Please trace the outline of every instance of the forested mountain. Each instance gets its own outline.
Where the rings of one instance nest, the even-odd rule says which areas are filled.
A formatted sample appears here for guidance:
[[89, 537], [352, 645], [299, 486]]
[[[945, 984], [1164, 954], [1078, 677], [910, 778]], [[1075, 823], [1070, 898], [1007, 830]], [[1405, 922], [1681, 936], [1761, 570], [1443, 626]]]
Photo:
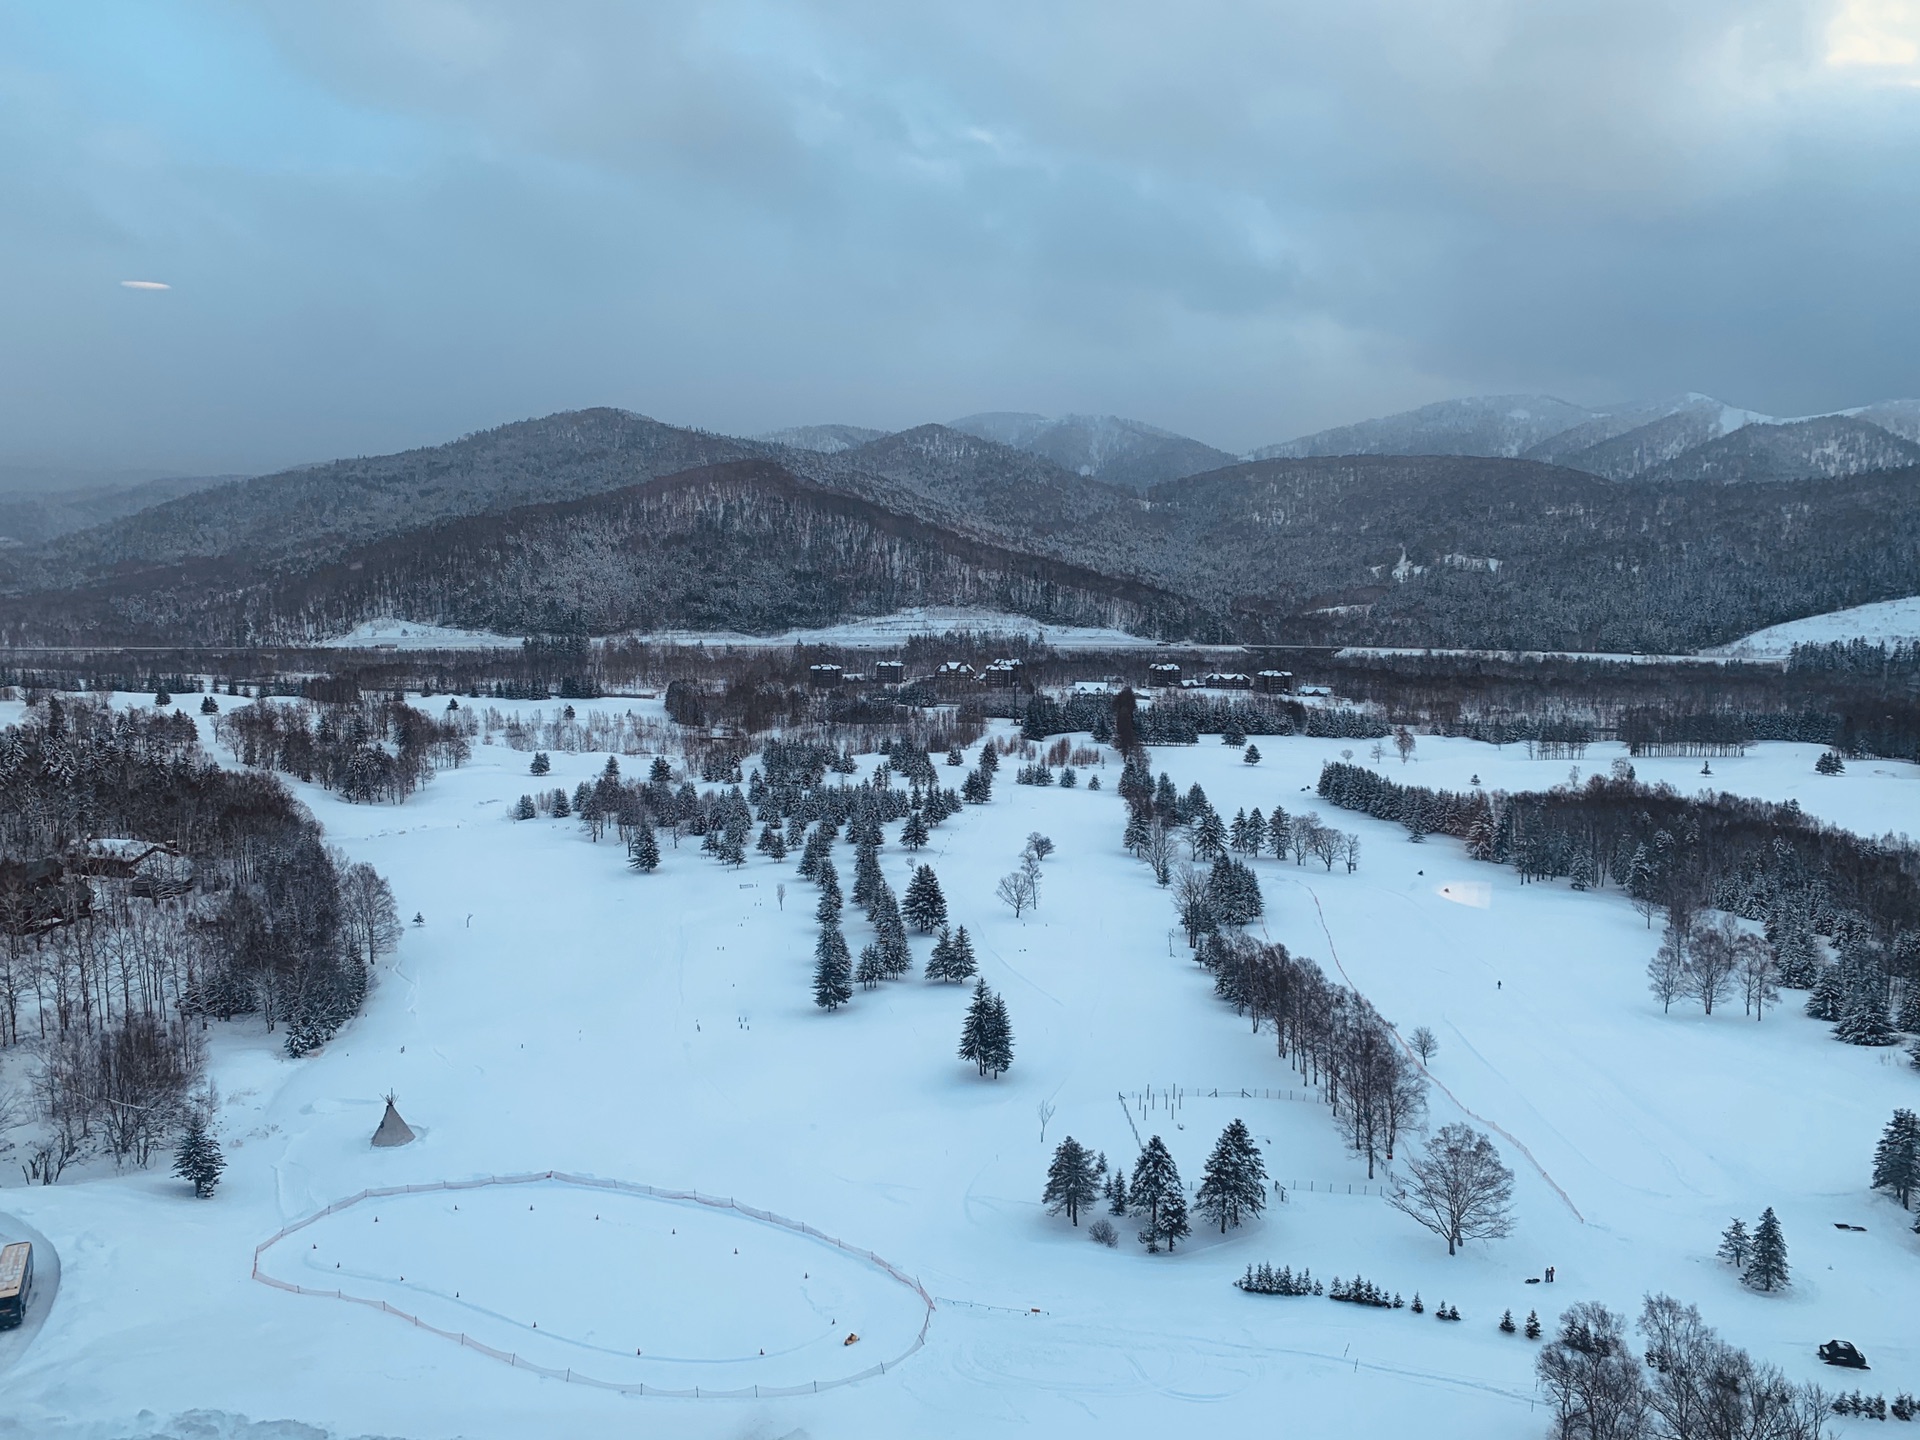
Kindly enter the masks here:
[[1255, 451], [1252, 459], [1345, 455], [1468, 455], [1527, 458], [1576, 469], [1617, 481], [1730, 483], [1832, 477], [1910, 465], [1920, 458], [1920, 400], [1894, 400], [1834, 414], [1785, 420], [1733, 406], [1709, 396], [1691, 393], [1662, 401], [1589, 409], [1544, 396], [1500, 396], [1451, 401], [1327, 431]]
[[86, 485], [79, 488], [37, 487], [0, 491], [0, 549], [41, 542], [151, 508], [176, 498], [231, 481], [235, 476], [213, 477], [163, 477], [122, 484]]
[[176, 563], [198, 557], [240, 557], [251, 563], [308, 563], [335, 555], [349, 546], [456, 516], [605, 492], [655, 476], [768, 453], [767, 446], [667, 425], [629, 412], [599, 408], [506, 425], [443, 445], [378, 457], [351, 459], [228, 483], [182, 500], [172, 501], [40, 548], [30, 559], [0, 557], [0, 580], [42, 585], [104, 573], [116, 566]]
[[361, 546], [309, 567], [200, 560], [17, 599], [0, 606], [0, 642], [84, 643], [100, 638], [218, 644], [298, 641], [334, 635], [377, 615], [430, 615], [445, 623], [506, 633], [589, 633], [685, 626], [765, 632], [924, 605], [981, 606], [1052, 621], [1227, 638], [1224, 627], [1188, 598], [985, 541], [851, 495], [821, 488], [768, 461], [752, 460], [703, 467], [596, 496], [450, 520]]
[[946, 427], [1040, 456], [1074, 473], [1131, 489], [1143, 490], [1152, 485], [1233, 464], [1238, 457], [1198, 441], [1137, 421], [1114, 416], [1072, 415], [1056, 418], [1021, 412], [989, 412], [952, 420]]
[[1638, 478], [1648, 483], [1765, 483], [1803, 478], [1847, 476], [1920, 464], [1920, 445], [1857, 417], [1831, 416], [1778, 424], [1750, 424], [1680, 454], [1642, 473]]
[[[28, 579], [69, 567], [67, 584], [19, 583], [0, 605], [0, 643], [307, 641], [384, 615], [515, 633], [707, 628], [767, 633], [929, 604], [987, 605], [1058, 623], [1094, 623], [1176, 638], [1525, 648], [1687, 650], [1802, 615], [1913, 592], [1920, 577], [1920, 468], [1774, 484], [1628, 484], [1536, 461], [1471, 457], [1335, 457], [1243, 463], [1133, 493], [948, 427], [924, 426], [832, 455], [787, 448], [647, 478], [682, 454], [746, 445], [604, 411], [495, 430], [434, 451], [337, 467], [370, 479], [328, 508], [309, 471], [276, 478], [287, 506], [277, 531], [267, 483], [226, 487], [194, 502], [223, 505], [240, 545], [213, 554], [215, 524], [169, 507], [25, 552]], [[406, 525], [406, 509], [498, 499], [496, 507]], [[503, 503], [517, 491], [585, 495], [529, 505]]]
[[1438, 402], [1414, 410], [1327, 430], [1253, 451], [1250, 460], [1351, 455], [1464, 455], [1515, 458], [1553, 436], [1598, 417], [1595, 411], [1552, 397], [1540, 395], [1505, 395]]
[[828, 454], [841, 453], [880, 438], [889, 433], [883, 430], [843, 424], [827, 424], [790, 427], [764, 434], [756, 438], [765, 443]]

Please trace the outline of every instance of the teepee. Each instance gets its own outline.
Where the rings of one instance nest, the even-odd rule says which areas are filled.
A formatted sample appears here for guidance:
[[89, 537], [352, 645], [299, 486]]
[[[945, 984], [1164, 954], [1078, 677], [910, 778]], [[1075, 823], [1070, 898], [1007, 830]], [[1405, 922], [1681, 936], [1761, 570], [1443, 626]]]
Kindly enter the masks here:
[[403, 1146], [411, 1142], [417, 1137], [397, 1111], [393, 1094], [386, 1095], [386, 1106], [384, 1116], [371, 1141], [372, 1145], [381, 1148]]

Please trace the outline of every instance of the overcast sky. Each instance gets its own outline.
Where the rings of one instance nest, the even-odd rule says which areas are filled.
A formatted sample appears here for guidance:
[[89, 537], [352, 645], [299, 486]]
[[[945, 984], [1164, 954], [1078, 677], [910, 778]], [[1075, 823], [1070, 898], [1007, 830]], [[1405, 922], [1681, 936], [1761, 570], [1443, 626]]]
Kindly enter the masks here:
[[1590, 403], [1691, 389], [1785, 415], [1920, 392], [1920, 0], [1041, 0], [566, 3], [562, 0], [0, 1], [0, 463], [232, 472], [405, 447], [552, 410], [605, 403], [734, 433], [832, 420], [892, 428], [991, 408], [1129, 414], [1235, 450], [1449, 396], [1535, 389]]

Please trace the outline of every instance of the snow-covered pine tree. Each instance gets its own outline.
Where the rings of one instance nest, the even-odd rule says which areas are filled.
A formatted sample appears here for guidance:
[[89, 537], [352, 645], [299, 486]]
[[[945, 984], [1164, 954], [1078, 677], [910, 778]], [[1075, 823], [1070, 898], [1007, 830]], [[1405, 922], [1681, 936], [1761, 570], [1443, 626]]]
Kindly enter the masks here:
[[852, 999], [852, 969], [850, 953], [844, 936], [836, 923], [823, 924], [816, 947], [814, 979], [814, 997], [816, 1005], [830, 1012]]
[[1716, 1253], [1717, 1257], [1739, 1269], [1744, 1269], [1752, 1251], [1752, 1239], [1742, 1219], [1735, 1217], [1723, 1233]]
[[651, 821], [643, 820], [629, 844], [629, 867], [640, 873], [651, 873], [659, 867], [661, 857], [657, 838]]
[[1769, 1292], [1785, 1288], [1789, 1282], [1790, 1273], [1787, 1257], [1787, 1248], [1779, 1222], [1772, 1208], [1768, 1206], [1763, 1212], [1753, 1234], [1753, 1248], [1742, 1277], [1743, 1281], [1749, 1288]]
[[1884, 999], [1874, 990], [1863, 986], [1855, 990], [1849, 998], [1834, 1031], [1835, 1037], [1846, 1043], [1863, 1046], [1886, 1046], [1898, 1043], [1898, 1037], [1889, 1022]]
[[1516, 1333], [1517, 1328], [1509, 1308], [1503, 1312], [1498, 1328], [1501, 1332], [1510, 1335]]
[[1209, 805], [1191, 823], [1189, 841], [1193, 858], [1198, 861], [1210, 863], [1224, 854], [1227, 838], [1226, 826], [1217, 813]]
[[1809, 992], [1805, 1007], [1806, 1013], [1812, 1018], [1833, 1022], [1841, 1018], [1846, 1000], [1845, 977], [1839, 964], [1828, 964], [1821, 966]]
[[1896, 1020], [1897, 1028], [1909, 1034], [1920, 1034], [1920, 979], [1910, 972], [1909, 977], [1904, 983], [1902, 997]]
[[902, 910], [903, 918], [921, 934], [930, 934], [947, 922], [947, 904], [935, 873], [929, 865], [920, 864], [908, 884]]
[[1530, 1310], [1523, 1329], [1524, 1336], [1530, 1340], [1538, 1340], [1541, 1336], [1542, 1328], [1536, 1311]]
[[977, 966], [970, 939], [964, 925], [950, 935], [943, 930], [942, 938], [937, 942], [927, 968], [927, 977], [932, 980], [947, 981], [963, 981], [974, 976]]
[[879, 944], [870, 942], [863, 947], [853, 980], [864, 988], [871, 990], [887, 977], [884, 959]]
[[1076, 1227], [1081, 1210], [1093, 1206], [1100, 1195], [1099, 1178], [1093, 1154], [1069, 1135], [1058, 1146], [1049, 1167], [1043, 1199], [1051, 1215], [1065, 1214]]
[[1150, 1253], [1157, 1253], [1163, 1242], [1170, 1252], [1177, 1241], [1190, 1233], [1184, 1188], [1174, 1161], [1160, 1137], [1154, 1134], [1148, 1141], [1135, 1165], [1128, 1197], [1130, 1212], [1145, 1221], [1138, 1236]]
[[1222, 1233], [1264, 1210], [1267, 1177], [1260, 1152], [1244, 1122], [1236, 1117], [1224, 1130], [1205, 1165], [1196, 1207], [1209, 1221], [1217, 1223]]
[[976, 980], [973, 996], [963, 1023], [963, 1031], [958, 1051], [959, 1058], [975, 1062], [978, 1075], [986, 1076], [988, 1061], [992, 1047], [994, 997], [986, 985], [984, 977]]
[[1115, 1165], [1112, 1170], [1103, 1192], [1103, 1197], [1107, 1200], [1109, 1213], [1116, 1216], [1123, 1216], [1128, 1213], [1130, 1197], [1127, 1192], [1126, 1177], [1123, 1166]]
[[876, 945], [880, 955], [883, 974], [886, 978], [897, 978], [912, 972], [912, 959], [906, 931], [896, 910], [890, 907], [883, 910], [876, 922], [877, 938]]
[[930, 830], [924, 813], [916, 808], [909, 815], [902, 829], [901, 843], [909, 852], [916, 852], [928, 845], [930, 838]]
[[996, 993], [992, 997], [986, 1065], [986, 1072], [989, 1078], [996, 1078], [1011, 1067], [1014, 1044], [1014, 1038], [1007, 1009], [1003, 997]]
[[869, 841], [863, 839], [856, 848], [855, 878], [851, 894], [852, 903], [859, 906], [870, 908], [878, 888], [885, 884], [879, 863], [877, 848]]
[[1873, 1159], [1872, 1188], [1886, 1191], [1905, 1209], [1915, 1194], [1920, 1191], [1920, 1118], [1913, 1110], [1901, 1108], [1895, 1110], [1876, 1147]]
[[[1569, 874], [1570, 886], [1574, 891], [1587, 891], [1593, 888], [1596, 878], [1591, 857], [1584, 849], [1575, 854]], [[1509, 1314], [1506, 1328], [1510, 1331], [1512, 1327]]]
[[225, 1167], [225, 1162], [220, 1146], [209, 1130], [204, 1118], [197, 1110], [189, 1114], [186, 1129], [176, 1150], [173, 1173], [191, 1184], [197, 1198], [211, 1198]]

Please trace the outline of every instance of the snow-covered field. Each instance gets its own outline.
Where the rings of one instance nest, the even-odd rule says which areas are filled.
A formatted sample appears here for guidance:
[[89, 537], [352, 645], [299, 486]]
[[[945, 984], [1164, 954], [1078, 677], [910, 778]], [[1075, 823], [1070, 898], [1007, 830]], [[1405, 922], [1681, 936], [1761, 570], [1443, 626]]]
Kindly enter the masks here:
[[[915, 607], [890, 614], [824, 627], [789, 630], [776, 635], [755, 636], [740, 632], [676, 630], [634, 633], [624, 637], [658, 644], [699, 645], [720, 648], [778, 648], [801, 644], [837, 645], [860, 648], [895, 648], [910, 637], [964, 631], [978, 634], [1030, 638], [1060, 649], [1152, 648], [1158, 642], [1111, 628], [1044, 625], [1030, 617], [980, 609], [949, 607]], [[364, 622], [344, 634], [320, 643], [327, 648], [392, 648], [398, 650], [519, 648], [521, 638], [419, 622], [388, 618]]]
[[[1217, 808], [1311, 808], [1364, 838], [1357, 875], [1260, 859], [1268, 934], [1349, 979], [1403, 1030], [1425, 1023], [1439, 1035], [1431, 1119], [1494, 1126], [1517, 1177], [1518, 1231], [1458, 1256], [1376, 1198], [1317, 1100], [1201, 1098], [1197, 1089], [1302, 1088], [1264, 1037], [1219, 1004], [1177, 935], [1168, 897], [1122, 849], [1114, 765], [1097, 792], [996, 785], [993, 802], [947, 820], [925, 853], [1012, 1015], [1016, 1061], [993, 1083], [954, 1056], [966, 990], [908, 978], [825, 1015], [810, 1003], [814, 888], [761, 856], [727, 871], [686, 843], [648, 877], [565, 821], [503, 819], [518, 794], [597, 775], [605, 756], [554, 754], [551, 778], [531, 780], [523, 753], [487, 746], [400, 808], [357, 807], [305, 792], [333, 840], [388, 875], [410, 926], [361, 1017], [320, 1055], [295, 1063], [258, 1035], [219, 1033], [215, 1053], [229, 1170], [215, 1200], [197, 1203], [162, 1170], [0, 1193], [0, 1205], [46, 1233], [66, 1261], [57, 1307], [4, 1382], [0, 1435], [124, 1435], [136, 1413], [204, 1409], [399, 1436], [1138, 1436], [1289, 1428], [1309, 1435], [1536, 1436], [1531, 1344], [1494, 1328], [1503, 1308], [1552, 1318], [1581, 1297], [1633, 1310], [1649, 1288], [1696, 1302], [1727, 1337], [1804, 1379], [1827, 1378], [1812, 1346], [1843, 1334], [1873, 1358], [1872, 1389], [1920, 1389], [1920, 1337], [1910, 1310], [1920, 1239], [1865, 1185], [1870, 1152], [1888, 1113], [1920, 1092], [1900, 1052], [1838, 1046], [1791, 1002], [1758, 1024], [1734, 1014], [1660, 1013], [1643, 980], [1656, 937], [1620, 896], [1536, 884], [1303, 795], [1325, 761], [1363, 742], [1262, 739], [1259, 767], [1219, 744], [1154, 751], [1155, 768], [1203, 785]], [[256, 1244], [361, 1189], [552, 1170], [737, 1199], [810, 1225], [915, 1275], [936, 1300], [925, 1348], [885, 1375], [813, 1395], [754, 1401], [627, 1397], [529, 1374], [368, 1307], [281, 1292], [250, 1279]], [[540, 1364], [664, 1386], [828, 1381], [896, 1353], [922, 1314], [913, 1292], [818, 1242], [724, 1212], [540, 1184], [367, 1200], [293, 1234], [261, 1256], [267, 1274], [376, 1299]], [[1162, 1133], [1190, 1183], [1222, 1125], [1244, 1116], [1291, 1199], [1227, 1237], [1198, 1233], [1171, 1256], [1102, 1248], [1037, 1204], [1048, 1154], [1064, 1134], [1130, 1161], [1135, 1134]], [[1638, 762], [1642, 777], [1801, 801], [1813, 814], [1872, 833], [1913, 828], [1916, 767], [1863, 761], [1832, 780], [1811, 773], [1816, 746], [1762, 746], [1745, 760]], [[1464, 1322], [1238, 1293], [1229, 1282], [1260, 1260], [1351, 1276], [1459, 1306]], [[1395, 779], [1538, 789], [1567, 779], [1568, 764], [1427, 737]], [[1721, 1227], [1772, 1204], [1784, 1222], [1796, 1283], [1784, 1296], [1750, 1295], [1711, 1255]], [[1038, 911], [1017, 922], [991, 895], [1033, 829], [1053, 838]], [[368, 1146], [389, 1088], [421, 1139], [396, 1151]], [[1186, 1086], [1176, 1109], [1121, 1097]], [[907, 855], [882, 851], [895, 890], [905, 891]], [[1595, 746], [1582, 776], [1617, 753]]]
[[1920, 596], [1913, 596], [1812, 616], [1766, 628], [1707, 653], [1738, 658], [1786, 657], [1795, 644], [1819, 644], [1860, 639], [1883, 644], [1920, 643]]

